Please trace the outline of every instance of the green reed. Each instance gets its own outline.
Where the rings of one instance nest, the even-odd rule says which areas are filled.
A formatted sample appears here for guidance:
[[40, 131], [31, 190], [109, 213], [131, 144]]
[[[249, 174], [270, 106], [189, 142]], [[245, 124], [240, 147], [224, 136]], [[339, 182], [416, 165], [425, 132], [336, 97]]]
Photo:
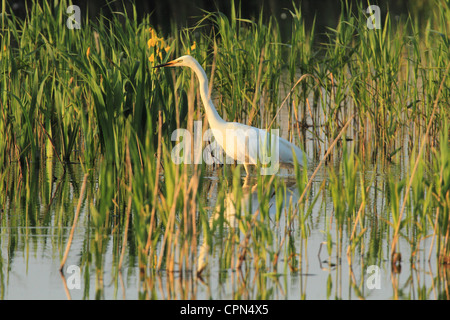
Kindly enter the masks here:
[[[448, 264], [448, 257], [450, 249], [449, 235], [450, 225], [449, 205], [450, 193], [450, 187], [449, 174], [450, 170], [449, 155], [449, 146], [447, 142], [449, 141], [448, 124], [447, 121], [441, 134], [441, 143], [439, 151], [435, 151], [433, 165], [433, 169], [432, 183], [430, 188], [437, 206], [434, 227], [438, 236], [438, 252], [440, 260]], [[423, 210], [427, 212], [429, 211], [428, 206], [429, 201], [427, 197], [423, 206]]]
[[[321, 46], [314, 43], [314, 24], [309, 31], [305, 27], [300, 10], [294, 6], [292, 12], [292, 34], [290, 43], [282, 44], [279, 28], [274, 20], [263, 21], [262, 14], [255, 20], [243, 18], [239, 9], [233, 6], [230, 19], [219, 13], [207, 13], [192, 30], [201, 35], [194, 37], [189, 30], [173, 31], [174, 36], [165, 39], [156, 32], [155, 37], [166, 42], [146, 46], [147, 41], [154, 37], [149, 18], [137, 23], [136, 8], [123, 16], [115, 15], [109, 20], [101, 16], [98, 21], [83, 21], [84, 27], [76, 32], [63, 27], [65, 1], [54, 6], [34, 4], [26, 20], [21, 21], [12, 15], [3, 17], [7, 32], [2, 38], [2, 67], [2, 97], [0, 130], [7, 139], [2, 140], [2, 163], [19, 159], [22, 164], [46, 157], [47, 153], [67, 161], [81, 157], [85, 163], [93, 163], [97, 151], [115, 162], [124, 162], [124, 151], [120, 147], [126, 122], [130, 121], [140, 140], [144, 139], [146, 122], [156, 123], [158, 109], [163, 111], [165, 137], [192, 116], [196, 98], [188, 102], [186, 93], [195, 81], [187, 81], [189, 72], [182, 72], [175, 83], [171, 71], [153, 72], [147, 58], [152, 57], [153, 63], [167, 61], [171, 52], [179, 55], [191, 52], [207, 69], [215, 57], [216, 69], [214, 80], [217, 106], [227, 119], [267, 126], [266, 116], [274, 116], [279, 106], [283, 69], [289, 73], [288, 89], [292, 88], [301, 74], [311, 74], [315, 80], [303, 82], [300, 90], [287, 105], [289, 110], [302, 110], [297, 119], [289, 112], [289, 119], [304, 123], [310, 115], [316, 138], [320, 135], [317, 126], [326, 124], [326, 134], [330, 140], [349, 113], [357, 113], [357, 143], [361, 146], [374, 143], [374, 150], [364, 150], [372, 156], [380, 149], [389, 161], [402, 149], [398, 141], [405, 132], [404, 127], [410, 120], [415, 123], [417, 134], [408, 133], [415, 142], [424, 122], [430, 114], [429, 103], [437, 93], [436, 82], [442, 77], [443, 57], [448, 56], [447, 29], [430, 23], [424, 31], [418, 31], [419, 27], [412, 18], [392, 20], [389, 14], [384, 17], [382, 30], [371, 30], [366, 27], [367, 18], [360, 6], [353, 15], [349, 6], [343, 5], [340, 20], [336, 28], [329, 28], [329, 41]], [[448, 11], [445, 7], [436, 16], [442, 23]], [[436, 122], [448, 115], [444, 108], [440, 108]], [[308, 96], [311, 88], [315, 94], [312, 102]], [[319, 95], [317, 84], [326, 90]], [[218, 54], [211, 54], [215, 45]], [[433, 139], [437, 138], [437, 131], [433, 131]], [[287, 55], [287, 63], [280, 63]], [[314, 53], [315, 45], [320, 55]], [[445, 92], [443, 100], [449, 99]], [[430, 48], [425, 55], [424, 48]]]

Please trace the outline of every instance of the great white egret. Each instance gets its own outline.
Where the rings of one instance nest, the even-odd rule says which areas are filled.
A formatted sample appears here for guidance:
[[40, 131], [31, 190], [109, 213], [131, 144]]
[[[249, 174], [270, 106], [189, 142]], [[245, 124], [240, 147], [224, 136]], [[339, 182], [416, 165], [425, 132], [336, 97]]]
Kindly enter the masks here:
[[[249, 165], [254, 165], [261, 161], [262, 157], [262, 152], [266, 150], [265, 156], [269, 154], [277, 156], [276, 163], [283, 167], [292, 167], [294, 163], [294, 152], [298, 163], [303, 167], [306, 158], [302, 150], [295, 145], [285, 139], [261, 129], [235, 122], [228, 122], [222, 119], [218, 113], [209, 95], [209, 89], [207, 76], [204, 70], [195, 58], [189, 55], [185, 55], [166, 63], [156, 66], [153, 68], [170, 67], [180, 67], [185, 66], [191, 68], [198, 77], [200, 86], [199, 87], [201, 98], [206, 112], [207, 118], [215, 139], [228, 156], [243, 163], [248, 177], [249, 173]], [[276, 153], [272, 150], [267, 152], [267, 146], [269, 145], [278, 147]], [[226, 137], [233, 133], [232, 144]]]

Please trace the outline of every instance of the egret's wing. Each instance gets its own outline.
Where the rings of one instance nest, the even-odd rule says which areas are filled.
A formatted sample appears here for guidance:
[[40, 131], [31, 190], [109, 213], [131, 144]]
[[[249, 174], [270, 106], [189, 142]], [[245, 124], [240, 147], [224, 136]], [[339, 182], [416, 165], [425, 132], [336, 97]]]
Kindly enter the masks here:
[[[304, 160], [304, 152], [298, 147], [294, 144], [290, 142], [285, 139], [280, 137], [279, 140], [280, 158], [280, 162], [283, 163], [292, 163], [292, 165], [294, 161], [293, 156], [293, 152], [295, 152], [296, 157], [299, 164], [303, 166], [305, 165]], [[308, 162], [308, 160], [306, 157], [306, 162]]]
[[241, 163], [257, 164], [258, 162], [265, 164], [271, 163], [274, 161], [287, 164], [293, 164], [294, 160], [293, 153], [295, 153], [298, 163], [303, 166], [304, 164], [304, 152], [294, 144], [272, 133], [269, 134], [266, 130], [261, 129], [238, 123], [228, 123], [224, 136], [224, 149], [227, 155]]

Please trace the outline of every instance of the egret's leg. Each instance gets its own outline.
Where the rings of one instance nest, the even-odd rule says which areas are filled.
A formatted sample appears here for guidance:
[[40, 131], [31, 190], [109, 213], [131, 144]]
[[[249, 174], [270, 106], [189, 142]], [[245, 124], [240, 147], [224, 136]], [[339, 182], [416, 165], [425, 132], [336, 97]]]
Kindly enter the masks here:
[[248, 178], [249, 175], [249, 169], [248, 164], [244, 163], [244, 167]]

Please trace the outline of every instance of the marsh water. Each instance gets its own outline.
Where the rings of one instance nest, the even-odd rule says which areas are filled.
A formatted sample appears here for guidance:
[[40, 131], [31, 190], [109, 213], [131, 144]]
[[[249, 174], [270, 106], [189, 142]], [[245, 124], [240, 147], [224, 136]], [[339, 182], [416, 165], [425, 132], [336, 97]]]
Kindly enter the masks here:
[[[235, 270], [223, 270], [214, 256], [210, 258], [207, 270], [201, 278], [192, 273], [181, 274], [161, 271], [155, 274], [154, 299], [232, 299], [239, 293], [242, 299], [339, 299], [391, 299], [397, 294], [399, 298], [412, 299], [426, 298], [434, 299], [444, 293], [439, 291], [439, 271], [434, 260], [426, 261], [431, 239], [421, 241], [419, 258], [413, 262], [405, 261], [400, 265], [401, 270], [393, 270], [389, 258], [389, 247], [384, 233], [390, 230], [378, 230], [376, 235], [370, 236], [361, 256], [354, 259], [351, 269], [344, 255], [338, 260], [334, 251], [330, 257], [325, 246], [327, 223], [331, 219], [332, 199], [321, 199], [309, 219], [310, 233], [297, 269], [283, 270], [283, 262], [277, 273], [256, 273], [250, 262], [244, 272]], [[50, 207], [41, 197], [39, 189], [47, 182], [55, 190], [58, 181], [47, 181], [46, 175], [38, 171], [33, 175], [35, 190], [30, 190], [32, 197], [24, 196], [22, 191], [18, 190], [21, 201], [9, 202], [2, 212], [0, 233], [1, 249], [1, 299], [67, 299], [69, 295], [73, 299], [137, 299], [144, 296], [136, 257], [132, 247], [128, 248], [125, 265], [120, 273], [116, 271], [118, 246], [113, 231], [106, 239], [107, 245], [104, 252], [102, 276], [98, 274], [88, 249], [90, 234], [89, 216], [86, 207], [81, 212], [79, 222], [76, 227], [72, 245], [65, 270], [72, 265], [81, 266], [81, 288], [66, 289], [64, 277], [70, 281], [71, 272], [66, 272], [64, 276], [59, 272], [60, 261], [71, 226], [66, 224], [67, 216], [73, 216], [72, 190], [80, 187], [83, 173], [79, 165], [73, 163], [71, 171], [62, 181], [60, 197], [54, 199]], [[215, 172], [211, 171], [202, 193], [210, 207], [214, 207], [218, 179]], [[372, 273], [367, 269], [371, 265], [377, 266], [380, 277], [376, 287], [370, 286]], [[383, 211], [383, 196], [373, 194], [373, 206]], [[404, 257], [410, 256], [408, 243], [400, 243]], [[316, 178], [314, 189], [327, 177], [325, 173]], [[376, 225], [378, 212], [370, 218]], [[55, 175], [63, 171], [56, 164]], [[383, 174], [378, 172], [377, 177], [382, 184]], [[293, 230], [294, 236], [299, 239], [298, 230]], [[299, 196], [293, 188], [292, 197]], [[280, 234], [285, 230], [275, 226]], [[258, 200], [253, 194], [252, 202]]]
[[[10, 189], [0, 213], [0, 299], [289, 299], [447, 299], [449, 270], [437, 262], [432, 237], [415, 238], [413, 234], [406, 234], [399, 239], [399, 246], [403, 261], [393, 263], [390, 256], [390, 241], [393, 231], [389, 223], [389, 206], [386, 201], [387, 175], [397, 175], [401, 180], [408, 159], [396, 164], [389, 164], [391, 170], [366, 162], [358, 168], [358, 175], [369, 182], [370, 189], [367, 193], [365, 220], [360, 242], [350, 261], [346, 254], [352, 228], [336, 229], [332, 196], [327, 190], [330, 166], [337, 167], [339, 163], [331, 163], [321, 168], [311, 186], [311, 198], [317, 197], [305, 222], [306, 238], [297, 221], [287, 228], [285, 213], [276, 219], [276, 200], [274, 195], [269, 201], [270, 226], [273, 232], [272, 248], [287, 246], [283, 239], [289, 234], [290, 256], [282, 249], [276, 267], [269, 269], [259, 269], [254, 257], [248, 255], [240, 268], [225, 267], [221, 255], [228, 233], [215, 234], [212, 251], [205, 248], [201, 236], [197, 245], [198, 263], [204, 263], [204, 269], [200, 276], [191, 268], [179, 273], [162, 269], [144, 277], [140, 269], [133, 231], [129, 233], [122, 269], [118, 270], [124, 220], [117, 218], [125, 212], [119, 209], [111, 216], [110, 228], [105, 229], [100, 256], [93, 254], [93, 242], [98, 235], [93, 228], [88, 197], [82, 204], [78, 221], [74, 229], [73, 239], [65, 266], [60, 273], [59, 268], [71, 230], [84, 173], [80, 163], [66, 164], [66, 171], [56, 159], [48, 159], [35, 168], [31, 166], [27, 175], [14, 191]], [[218, 197], [220, 168], [207, 167], [201, 189], [199, 203], [212, 219], [217, 206], [224, 205], [228, 224], [232, 226], [235, 213], [231, 191], [223, 198]], [[278, 175], [287, 186], [283, 202], [283, 212], [291, 211], [299, 196], [295, 178], [291, 171], [282, 169]], [[243, 203], [250, 204], [252, 212], [258, 211], [257, 177], [253, 176], [246, 180], [242, 177]], [[89, 180], [87, 190], [96, 190], [99, 180]], [[315, 161], [307, 168], [309, 178], [319, 162]], [[18, 174], [13, 163], [8, 177], [12, 178]], [[102, 201], [93, 195], [90, 202]], [[431, 223], [427, 234], [433, 234]], [[418, 241], [414, 247], [412, 241]]]

